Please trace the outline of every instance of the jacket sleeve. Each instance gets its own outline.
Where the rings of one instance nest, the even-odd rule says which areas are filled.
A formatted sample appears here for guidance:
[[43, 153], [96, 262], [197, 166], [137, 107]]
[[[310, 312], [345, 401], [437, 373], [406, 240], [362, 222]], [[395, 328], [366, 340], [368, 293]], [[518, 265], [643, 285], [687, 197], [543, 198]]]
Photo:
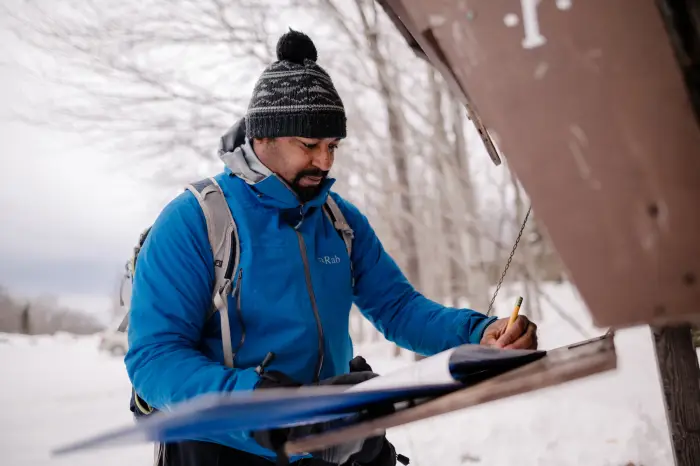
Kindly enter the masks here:
[[444, 306], [426, 298], [412, 286], [390, 255], [386, 252], [366, 217], [350, 203], [336, 196], [338, 204], [343, 207], [343, 212], [355, 233], [352, 256], [355, 280], [354, 293], [354, 301], [360, 310], [387, 339], [402, 347], [423, 355], [432, 355], [456, 346], [469, 343], [478, 344], [486, 327], [496, 319], [470, 309], [458, 309]]
[[198, 350], [207, 313], [211, 305], [211, 288], [214, 282], [213, 259], [209, 246], [205, 220], [202, 211], [193, 195], [186, 191], [165, 207], [153, 225], [139, 254], [134, 275], [128, 336], [129, 348], [125, 360], [127, 372], [137, 393], [154, 408], [163, 410], [174, 404], [204, 393], [252, 389], [259, 379], [254, 369], [232, 369], [207, 357]]

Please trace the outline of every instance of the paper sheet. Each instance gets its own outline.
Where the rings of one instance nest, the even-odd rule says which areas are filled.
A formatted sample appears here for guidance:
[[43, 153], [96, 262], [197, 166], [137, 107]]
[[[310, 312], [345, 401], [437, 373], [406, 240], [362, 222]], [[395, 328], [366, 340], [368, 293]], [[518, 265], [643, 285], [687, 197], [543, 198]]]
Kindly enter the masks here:
[[455, 350], [456, 349], [450, 349], [416, 362], [409, 366], [369, 380], [353, 386], [347, 391], [361, 391], [380, 388], [400, 388], [410, 386], [450, 384], [457, 383], [451, 374], [449, 361]]

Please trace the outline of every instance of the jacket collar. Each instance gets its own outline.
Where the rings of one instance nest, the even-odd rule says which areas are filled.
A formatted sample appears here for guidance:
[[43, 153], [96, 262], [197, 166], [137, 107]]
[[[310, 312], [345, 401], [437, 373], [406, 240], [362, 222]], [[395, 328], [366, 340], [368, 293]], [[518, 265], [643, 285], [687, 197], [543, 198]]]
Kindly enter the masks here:
[[300, 199], [287, 182], [267, 168], [259, 159], [252, 146], [251, 142], [245, 135], [245, 120], [242, 118], [221, 137], [218, 151], [218, 155], [225, 165], [225, 172], [231, 176], [235, 176], [243, 180], [257, 192], [259, 201], [263, 204], [281, 209], [300, 208], [302, 213], [306, 213], [309, 208], [321, 206], [325, 202], [331, 187], [336, 182], [332, 177], [324, 180], [319, 193], [314, 198], [302, 205]]

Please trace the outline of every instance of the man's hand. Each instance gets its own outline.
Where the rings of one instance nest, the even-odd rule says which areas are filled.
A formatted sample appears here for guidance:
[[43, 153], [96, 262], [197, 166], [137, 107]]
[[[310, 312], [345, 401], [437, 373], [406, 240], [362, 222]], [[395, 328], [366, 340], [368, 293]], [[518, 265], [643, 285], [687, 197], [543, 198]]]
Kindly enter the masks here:
[[509, 318], [498, 319], [488, 326], [484, 332], [480, 344], [490, 346], [507, 349], [537, 349], [537, 326], [526, 317], [520, 314], [507, 332], [506, 328], [508, 324]]

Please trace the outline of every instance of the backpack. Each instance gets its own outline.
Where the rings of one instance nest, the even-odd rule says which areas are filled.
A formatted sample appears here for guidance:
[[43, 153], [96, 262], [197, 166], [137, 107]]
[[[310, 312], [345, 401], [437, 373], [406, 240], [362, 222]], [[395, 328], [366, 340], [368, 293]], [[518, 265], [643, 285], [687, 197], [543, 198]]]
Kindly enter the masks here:
[[[214, 261], [215, 281], [212, 290], [212, 304], [206, 315], [206, 322], [217, 312], [220, 314], [224, 362], [227, 367], [233, 368], [233, 351], [230, 332], [227, 296], [232, 292], [233, 272], [237, 270], [240, 257], [240, 248], [237, 227], [220, 186], [214, 178], [207, 178], [185, 186], [195, 196], [205, 217], [209, 242]], [[354, 233], [334, 199], [329, 195], [323, 209], [332, 224], [345, 243], [348, 257], [351, 257]], [[151, 229], [150, 225], [141, 234], [132, 256], [126, 265], [126, 271], [120, 291], [120, 300], [127, 310], [117, 330], [126, 333], [129, 323], [130, 306], [122, 297], [126, 286], [131, 287], [139, 253]], [[147, 415], [154, 411], [135, 391], [132, 386], [132, 411], [137, 415]]]

